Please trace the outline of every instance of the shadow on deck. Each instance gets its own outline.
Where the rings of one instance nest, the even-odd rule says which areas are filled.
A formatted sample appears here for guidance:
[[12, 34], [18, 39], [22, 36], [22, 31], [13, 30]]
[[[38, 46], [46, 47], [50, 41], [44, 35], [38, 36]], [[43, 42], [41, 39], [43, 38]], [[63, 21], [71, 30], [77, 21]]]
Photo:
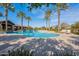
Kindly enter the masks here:
[[0, 41], [9, 41], [21, 39], [27, 38], [21, 35], [10, 35], [8, 36], [0, 36]]
[[33, 40], [26, 42], [27, 43], [23, 45], [23, 47], [32, 51], [33, 51], [35, 56], [53, 56], [51, 55], [58, 56], [63, 56], [63, 55], [65, 56], [68, 55], [66, 56], [73, 55], [73, 50], [74, 50], [72, 46], [67, 44], [62, 41], [58, 41], [55, 39], [51, 40], [53, 39], [33, 39]]

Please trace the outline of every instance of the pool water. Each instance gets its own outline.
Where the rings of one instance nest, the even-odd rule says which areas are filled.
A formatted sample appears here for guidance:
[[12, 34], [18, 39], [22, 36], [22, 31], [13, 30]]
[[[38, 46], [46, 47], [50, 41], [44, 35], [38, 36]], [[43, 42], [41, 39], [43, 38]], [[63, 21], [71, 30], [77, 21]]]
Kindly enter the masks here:
[[45, 37], [43, 38], [54, 37], [59, 36], [59, 34], [49, 33], [44, 33], [36, 31], [23, 31], [25, 32], [20, 31], [18, 32], [9, 32], [6, 34], [19, 34], [23, 35], [27, 37], [38, 37], [42, 38]]

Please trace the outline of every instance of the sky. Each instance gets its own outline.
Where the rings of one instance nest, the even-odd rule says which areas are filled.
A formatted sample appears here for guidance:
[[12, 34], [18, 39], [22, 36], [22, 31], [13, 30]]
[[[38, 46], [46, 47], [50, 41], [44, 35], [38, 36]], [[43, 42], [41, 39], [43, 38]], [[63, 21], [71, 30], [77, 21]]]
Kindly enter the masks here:
[[[41, 7], [43, 8], [35, 9], [34, 9], [30, 12], [27, 7], [28, 6], [21, 6], [21, 5], [17, 3], [12, 5], [16, 6], [15, 7], [15, 12], [13, 12], [9, 11], [8, 15], [8, 19], [17, 25], [21, 25], [21, 19], [17, 17], [17, 12], [18, 14], [19, 10], [22, 10], [26, 15], [31, 17], [32, 19], [30, 22], [30, 26], [35, 27], [41, 27], [46, 26], [46, 23], [44, 18], [45, 14], [45, 12], [48, 8], [44, 6]], [[67, 5], [69, 5], [69, 6], [67, 10], [61, 10], [61, 16], [60, 17], [61, 23], [66, 22], [64, 23], [72, 24], [78, 21], [79, 21], [79, 4], [77, 3], [71, 3]], [[51, 14], [50, 21], [50, 26], [58, 25], [57, 24], [57, 20], [58, 22], [57, 16], [57, 12], [53, 10]], [[4, 16], [4, 10], [5, 11], [3, 7], [0, 7], [0, 12], [2, 12]], [[27, 26], [27, 20], [24, 19], [23, 24], [25, 26]], [[0, 20], [5, 20], [5, 18], [4, 17], [0, 17]], [[54, 6], [51, 6], [50, 4], [49, 9], [51, 9], [52, 10]]]

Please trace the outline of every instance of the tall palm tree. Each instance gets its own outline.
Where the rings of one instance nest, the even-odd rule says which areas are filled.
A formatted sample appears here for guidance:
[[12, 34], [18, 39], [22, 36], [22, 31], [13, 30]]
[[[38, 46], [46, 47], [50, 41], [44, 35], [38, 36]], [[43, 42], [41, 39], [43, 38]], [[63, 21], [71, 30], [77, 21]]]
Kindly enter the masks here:
[[[4, 16], [3, 15], [0, 11], [0, 17]], [[1, 31], [2, 29], [2, 23], [0, 23]]]
[[50, 18], [51, 12], [52, 11], [48, 10], [45, 12], [45, 16], [46, 24], [46, 29], [48, 27], [50, 31]]
[[64, 10], [68, 8], [68, 5], [65, 3], [58, 3], [56, 4], [57, 8], [58, 20], [58, 32], [60, 32], [60, 14], [61, 10]]
[[[52, 6], [54, 6], [58, 7], [53, 10], [57, 9], [58, 19], [58, 32], [60, 32], [60, 14], [61, 12], [59, 11], [64, 10], [68, 8], [68, 5], [65, 3], [51, 3]], [[50, 4], [48, 3], [30, 3], [29, 7], [28, 5], [29, 10], [31, 10], [35, 8], [35, 9], [38, 8], [42, 7], [44, 5], [48, 7], [49, 7]]]
[[23, 20], [25, 17], [26, 16], [24, 12], [20, 11], [17, 13], [17, 17], [21, 18], [21, 30], [23, 30]]
[[[41, 9], [41, 8], [44, 4], [47, 8], [49, 5], [49, 3], [29, 3], [28, 7], [29, 11], [32, 11], [34, 9], [39, 9], [37, 8]], [[45, 14], [46, 26], [46, 28], [48, 23], [49, 23], [49, 27], [50, 27], [50, 23], [49, 22], [51, 21], [47, 19], [51, 18], [50, 17], [50, 10], [49, 10], [45, 12]]]
[[8, 10], [12, 11], [13, 13], [15, 9], [13, 5], [9, 3], [0, 3], [0, 6], [3, 6], [5, 10], [4, 12], [5, 16], [4, 14], [6, 22], [5, 25], [6, 23], [6, 30], [7, 32], [8, 28], [7, 26], [8, 26], [7, 22], [8, 18], [8, 13], [9, 11]]
[[28, 22], [28, 28], [29, 26], [29, 22], [31, 21], [31, 17], [27, 16], [29, 17], [26, 17], [26, 19]]

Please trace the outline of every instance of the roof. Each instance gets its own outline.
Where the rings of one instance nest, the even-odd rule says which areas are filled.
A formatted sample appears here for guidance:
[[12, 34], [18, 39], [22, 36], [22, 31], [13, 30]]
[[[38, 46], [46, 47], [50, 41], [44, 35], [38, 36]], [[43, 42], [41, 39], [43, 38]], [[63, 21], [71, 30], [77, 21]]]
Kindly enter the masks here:
[[[12, 22], [13, 21], [7, 20], [9, 22], [7, 23], [15, 26], [20, 27], [21, 27], [21, 25], [17, 25]], [[5, 24], [6, 20], [2, 20], [1, 19], [0, 24], [1, 22]], [[25, 27], [27, 26], [22, 26]]]
[[[8, 23], [11, 23], [9, 24], [16, 25], [14, 23], [9, 20], [7, 20]], [[1, 20], [0, 23], [4, 23], [7, 21], [6, 20]]]

